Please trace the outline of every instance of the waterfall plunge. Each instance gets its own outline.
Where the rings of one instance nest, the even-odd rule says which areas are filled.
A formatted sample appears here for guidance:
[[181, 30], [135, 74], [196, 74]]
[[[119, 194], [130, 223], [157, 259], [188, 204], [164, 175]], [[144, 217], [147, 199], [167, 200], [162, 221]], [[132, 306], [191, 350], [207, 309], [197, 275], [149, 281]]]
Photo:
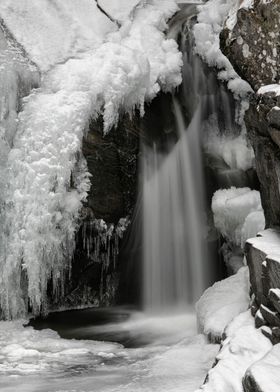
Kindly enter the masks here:
[[203, 201], [204, 197], [202, 175], [200, 144], [201, 112], [200, 106], [196, 111], [190, 124], [186, 130], [180, 106], [174, 99], [174, 105], [177, 127], [180, 138], [169, 154], [164, 156], [157, 152], [156, 147], [153, 149], [145, 148], [144, 152], [143, 173], [143, 235], [144, 249], [143, 253], [144, 263], [144, 305], [146, 309], [159, 309], [190, 304], [200, 296], [205, 288], [205, 279], [207, 259], [203, 220]]

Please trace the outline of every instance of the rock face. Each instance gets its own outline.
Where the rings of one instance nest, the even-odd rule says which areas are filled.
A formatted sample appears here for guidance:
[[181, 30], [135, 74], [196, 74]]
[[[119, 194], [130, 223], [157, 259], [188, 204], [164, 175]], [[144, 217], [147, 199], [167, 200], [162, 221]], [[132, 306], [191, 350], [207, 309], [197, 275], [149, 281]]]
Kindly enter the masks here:
[[67, 283], [65, 297], [59, 305], [70, 307], [91, 305], [100, 306], [112, 305], [116, 300], [119, 281], [119, 252], [122, 239], [129, 225], [136, 199], [137, 185], [137, 170], [139, 147], [139, 118], [135, 115], [132, 119], [125, 115], [116, 128], [111, 130], [106, 136], [103, 132], [103, 124], [101, 119], [90, 124], [88, 132], [83, 142], [83, 154], [86, 160], [91, 177], [91, 187], [88, 197], [88, 201], [82, 212], [82, 223], [76, 239], [76, 248], [72, 264], [71, 278]]
[[[263, 85], [278, 83], [280, 75], [280, 50], [279, 46], [280, 24], [280, 0], [274, 0], [267, 2], [256, 0], [253, 7], [248, 9], [240, 8], [237, 14], [237, 22], [232, 31], [225, 28], [221, 34], [221, 47], [224, 53], [229, 59], [240, 76], [251, 84], [252, 88], [256, 91]], [[272, 92], [264, 95], [253, 94], [251, 98], [250, 107], [245, 116], [245, 121], [249, 138], [254, 149], [256, 158], [256, 169], [261, 186], [262, 201], [265, 213], [267, 227], [279, 226], [280, 222], [280, 193], [279, 189], [280, 167], [280, 156], [279, 152], [280, 140], [279, 134], [280, 128], [280, 113], [278, 109], [280, 102], [280, 97], [276, 97]]]
[[265, 213], [267, 227], [272, 227], [280, 225], [280, 135], [280, 125], [277, 106], [280, 106], [280, 97], [273, 96], [273, 93], [266, 93], [268, 94], [252, 97], [250, 107], [245, 116], [246, 125], [249, 138], [254, 149], [256, 160], [256, 169], [260, 183], [262, 203]]
[[227, 29], [223, 30], [221, 37], [221, 44], [224, 54], [228, 57], [235, 69], [242, 78], [248, 81], [255, 90], [262, 86], [267, 84], [278, 83], [280, 79], [279, 45], [280, 29], [280, 0], [273, 0], [269, 2], [265, 2], [261, 0], [255, 0], [253, 7], [248, 9], [244, 8], [239, 9], [237, 15], [237, 22], [232, 31]]

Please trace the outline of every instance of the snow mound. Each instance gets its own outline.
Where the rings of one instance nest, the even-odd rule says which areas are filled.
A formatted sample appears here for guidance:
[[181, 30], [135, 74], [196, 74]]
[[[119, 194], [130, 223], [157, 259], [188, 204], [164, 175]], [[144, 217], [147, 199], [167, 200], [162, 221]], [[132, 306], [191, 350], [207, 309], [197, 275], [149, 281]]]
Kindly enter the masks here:
[[264, 229], [265, 221], [259, 192], [248, 188], [238, 188], [232, 187], [229, 189], [223, 189], [216, 191], [212, 199], [212, 209], [214, 216], [214, 222], [215, 226], [225, 238], [235, 245], [243, 246], [248, 238], [253, 237], [260, 231]]
[[241, 314], [235, 318], [226, 331], [227, 338], [223, 341], [221, 350], [215, 359], [219, 362], [209, 371], [207, 383], [200, 388], [199, 391], [208, 392], [243, 392], [242, 379], [247, 369], [255, 362], [259, 360], [271, 349], [272, 345], [270, 341], [259, 330], [254, 328], [254, 319], [251, 315], [250, 311]]
[[210, 337], [211, 340], [218, 341], [220, 340], [225, 329], [232, 320], [236, 316], [248, 309], [250, 297], [249, 296], [249, 272], [247, 267], [242, 267], [236, 274], [226, 279], [216, 283], [212, 287], [208, 288], [197, 303], [196, 307], [199, 330]]

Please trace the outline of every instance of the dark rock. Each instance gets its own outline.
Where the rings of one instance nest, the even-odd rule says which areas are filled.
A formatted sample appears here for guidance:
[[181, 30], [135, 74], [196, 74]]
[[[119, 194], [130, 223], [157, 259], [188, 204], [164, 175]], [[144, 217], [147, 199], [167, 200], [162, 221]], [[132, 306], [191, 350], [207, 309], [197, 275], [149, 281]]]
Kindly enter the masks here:
[[262, 390], [256, 381], [253, 375], [251, 374], [250, 369], [246, 371], [245, 375], [242, 380], [242, 385], [244, 389], [244, 392], [266, 392]]
[[267, 326], [264, 326], [260, 328], [261, 331], [263, 335], [267, 338], [272, 342], [272, 330], [271, 328]]
[[119, 219], [131, 214], [136, 201], [137, 177], [137, 157], [139, 150], [139, 122], [136, 117], [130, 120], [129, 116], [124, 116], [118, 127], [114, 128], [105, 136], [103, 132], [103, 123], [101, 119], [90, 124], [88, 133], [83, 143], [83, 154], [86, 159], [89, 171], [91, 175], [91, 187], [88, 198], [88, 206], [93, 212], [95, 218], [98, 219], [102, 218], [105, 222], [112, 223], [117, 223]]
[[265, 215], [267, 227], [279, 226], [280, 222], [280, 151], [279, 147], [280, 143], [279, 132], [275, 127], [270, 126], [267, 117], [270, 112], [277, 104], [279, 98], [273, 98], [269, 96], [260, 96], [251, 100], [250, 107], [245, 115], [245, 119], [248, 135], [254, 150], [256, 159], [256, 170], [260, 183], [261, 197]]
[[256, 328], [259, 328], [265, 325], [267, 325], [267, 321], [264, 318], [260, 311], [257, 311], [255, 315], [255, 324]]
[[[278, 128], [274, 131], [279, 131], [280, 129], [280, 109], [278, 106], [274, 106], [269, 112], [268, 111], [267, 118], [269, 125], [273, 126], [276, 128]], [[279, 144], [278, 145], [279, 147]]]
[[[274, 256], [276, 257], [270, 256], [269, 255], [266, 259], [267, 265], [267, 272], [268, 276], [267, 276], [269, 284], [269, 289], [274, 288], [280, 288], [280, 257]], [[279, 246], [280, 248], [280, 243]]]
[[280, 314], [274, 311], [263, 305], [262, 306], [261, 304], [260, 309], [261, 314], [270, 327], [280, 327]]
[[253, 8], [248, 9], [240, 8], [237, 14], [237, 22], [232, 31], [224, 29], [221, 34], [221, 47], [223, 52], [230, 60], [238, 74], [244, 79], [248, 81], [255, 90], [266, 84], [278, 83], [280, 75], [279, 48], [280, 22], [279, 23], [280, 8], [280, 4], [279, 0], [273, 0], [264, 4], [261, 0], [256, 0]]
[[263, 263], [266, 259], [267, 253], [259, 247], [253, 242], [247, 241], [245, 248], [245, 253], [249, 269], [250, 275], [250, 281], [253, 293], [254, 293], [257, 306], [260, 306], [260, 304], [265, 302], [265, 294], [263, 284], [262, 274], [263, 268]]
[[273, 305], [278, 312], [280, 313], [280, 289], [272, 289], [270, 290], [269, 291], [269, 300]]

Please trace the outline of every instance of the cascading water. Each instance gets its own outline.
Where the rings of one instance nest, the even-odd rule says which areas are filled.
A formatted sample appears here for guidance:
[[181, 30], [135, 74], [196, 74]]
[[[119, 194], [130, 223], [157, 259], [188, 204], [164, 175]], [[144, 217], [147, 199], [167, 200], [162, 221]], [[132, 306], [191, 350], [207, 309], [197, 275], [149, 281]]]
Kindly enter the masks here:
[[[192, 34], [193, 17], [196, 9], [191, 5], [186, 8], [184, 16], [188, 19], [182, 28], [180, 45], [184, 60], [183, 73], [183, 84], [179, 93], [173, 99], [173, 108], [177, 138], [177, 143], [166, 152], [162, 152], [155, 141], [153, 148], [144, 142], [143, 151], [143, 284], [143, 300], [145, 309], [160, 310], [193, 304], [212, 281], [214, 267], [207, 247], [207, 227], [206, 196], [204, 187], [202, 145], [205, 139], [214, 137], [218, 144], [228, 135], [237, 135], [240, 131], [235, 120], [235, 106], [232, 98], [222, 84], [218, 83], [215, 72], [209, 69], [194, 52], [194, 44]], [[235, 176], [234, 157], [230, 149], [229, 156], [230, 165], [224, 164], [230, 178], [232, 169]], [[178, 34], [178, 24], [174, 23], [172, 34]], [[218, 156], [218, 152], [214, 150], [214, 155]]]
[[144, 237], [144, 301], [146, 308], [163, 308], [167, 306], [188, 304], [197, 299], [205, 287], [204, 275], [207, 259], [206, 243], [204, 238], [203, 211], [203, 194], [199, 131], [201, 124], [201, 111], [199, 107], [186, 131], [179, 104], [175, 101], [175, 112], [178, 131], [180, 136], [179, 140], [170, 153], [166, 157], [157, 152], [156, 147], [152, 150], [146, 149], [143, 170], [144, 182], [143, 191]]

